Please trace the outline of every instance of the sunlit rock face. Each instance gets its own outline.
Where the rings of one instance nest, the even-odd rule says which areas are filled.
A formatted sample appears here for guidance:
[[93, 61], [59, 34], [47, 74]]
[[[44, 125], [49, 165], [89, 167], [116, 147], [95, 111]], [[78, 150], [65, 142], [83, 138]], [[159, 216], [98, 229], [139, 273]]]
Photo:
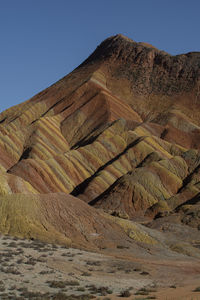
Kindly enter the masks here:
[[[133, 219], [139, 216], [151, 219], [177, 213], [183, 223], [200, 228], [199, 213], [200, 171], [200, 53], [196, 52], [174, 56], [145, 43], [137, 43], [122, 35], [117, 35], [102, 42], [86, 61], [71, 73], [29, 100], [0, 113], [0, 199], [1, 203], [0, 218], [10, 220], [1, 222], [0, 230], [5, 233], [16, 234], [27, 237], [35, 237], [55, 242], [54, 233], [58, 235], [58, 241], [84, 245], [97, 246], [92, 239], [84, 240], [84, 236], [90, 236], [95, 230], [108, 241], [112, 232], [124, 234], [120, 226], [111, 219], [106, 218], [102, 211], [118, 217]], [[84, 215], [85, 229], [82, 235], [75, 226], [79, 215]], [[15, 216], [15, 212], [8, 217], [6, 211], [13, 208], [26, 213], [23, 218]], [[101, 226], [102, 219], [111, 231], [105, 232]], [[87, 208], [93, 221], [92, 226], [86, 213]], [[59, 222], [59, 210], [63, 213], [63, 222]], [[73, 204], [73, 212], [66, 208]], [[64, 222], [70, 223], [65, 228]]]

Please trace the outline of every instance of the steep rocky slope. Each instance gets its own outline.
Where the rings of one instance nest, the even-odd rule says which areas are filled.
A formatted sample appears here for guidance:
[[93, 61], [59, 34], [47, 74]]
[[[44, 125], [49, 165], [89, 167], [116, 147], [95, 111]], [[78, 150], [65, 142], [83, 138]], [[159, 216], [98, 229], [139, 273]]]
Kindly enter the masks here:
[[[130, 231], [138, 234], [131, 236], [136, 240], [135, 236], [140, 236], [139, 241], [152, 241], [153, 235], [137, 225], [131, 229], [129, 221], [120, 222], [117, 217], [148, 222], [154, 219], [170, 216], [176, 216], [176, 222], [200, 229], [200, 209], [199, 205], [200, 185], [200, 123], [199, 119], [200, 107], [200, 52], [172, 56], [145, 43], [137, 43], [121, 35], [117, 35], [102, 42], [90, 57], [71, 73], [29, 100], [7, 110], [0, 114], [0, 189], [1, 215], [0, 231], [5, 233], [63, 243], [69, 242], [75, 245], [87, 247], [100, 247], [100, 241], [94, 243], [89, 235], [94, 233], [103, 237], [107, 245], [116, 246], [120, 239], [131, 243]], [[97, 212], [95, 208], [104, 209]], [[79, 229], [75, 226], [80, 222]], [[9, 210], [13, 212], [8, 215]], [[111, 218], [108, 214], [115, 216]]]

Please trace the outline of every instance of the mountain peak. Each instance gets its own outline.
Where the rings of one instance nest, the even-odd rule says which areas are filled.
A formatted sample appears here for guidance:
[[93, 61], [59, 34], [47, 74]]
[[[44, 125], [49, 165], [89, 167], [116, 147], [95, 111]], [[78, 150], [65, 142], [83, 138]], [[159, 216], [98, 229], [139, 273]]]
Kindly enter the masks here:
[[[109, 37], [103, 41], [89, 57], [85, 60], [81, 66], [90, 64], [94, 65], [98, 68], [101, 66], [114, 76], [128, 80], [131, 84], [133, 90], [138, 94], [146, 95], [154, 93], [157, 94], [164, 94], [169, 96], [188, 92], [195, 88], [196, 84], [199, 79], [199, 73], [200, 57], [199, 53], [195, 53], [179, 55], [174, 56], [162, 51], [147, 43], [141, 42], [137, 42], [121, 34], [117, 34], [117, 35]], [[195, 94], [199, 95], [198, 91], [195, 91]]]
[[107, 40], [114, 41], [119, 40], [124, 41], [135, 42], [135, 41], [126, 36], [122, 34], [118, 34], [107, 38], [105, 41]]
[[153, 46], [147, 43], [141, 42], [137, 42], [133, 40], [122, 34], [116, 34], [118, 35], [111, 36], [107, 38], [98, 45], [96, 49], [86, 60], [83, 64], [92, 62], [96, 61], [107, 60], [111, 58], [115, 60], [118, 59], [123, 60], [127, 60], [129, 57], [132, 61], [139, 53], [144, 52], [146, 53], [152, 50], [153, 51], [157, 53], [161, 52], [166, 54], [168, 54], [164, 52], [159, 50]]

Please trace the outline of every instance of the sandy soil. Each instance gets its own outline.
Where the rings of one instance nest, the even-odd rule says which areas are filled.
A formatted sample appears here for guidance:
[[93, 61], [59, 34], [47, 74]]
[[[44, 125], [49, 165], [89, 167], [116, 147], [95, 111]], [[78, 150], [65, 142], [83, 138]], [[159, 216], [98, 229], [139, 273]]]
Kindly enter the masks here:
[[[200, 299], [200, 292], [194, 292], [195, 288], [200, 287], [200, 264], [197, 260], [189, 259], [160, 260], [150, 259], [146, 260], [128, 255], [125, 256], [121, 249], [112, 255], [101, 253], [94, 253], [82, 250], [69, 248], [47, 244], [35, 241], [22, 240], [5, 236], [0, 236], [0, 299], [73, 299], [71, 298], [56, 298], [60, 292], [63, 295], [93, 295], [94, 298], [105, 299], [121, 299], [120, 294], [125, 299], [164, 299], [168, 300], [175, 299], [191, 299], [196, 300]], [[78, 298], [81, 299], [90, 299], [89, 298]]]

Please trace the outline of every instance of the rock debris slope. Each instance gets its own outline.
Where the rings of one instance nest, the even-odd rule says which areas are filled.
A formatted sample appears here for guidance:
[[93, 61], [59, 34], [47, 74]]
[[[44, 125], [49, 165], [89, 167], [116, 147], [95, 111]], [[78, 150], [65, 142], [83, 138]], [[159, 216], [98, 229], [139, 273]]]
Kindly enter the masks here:
[[1, 232], [29, 238], [36, 238], [51, 242], [68, 243], [86, 247], [98, 247], [102, 246], [99, 236], [104, 237], [104, 244], [115, 245], [121, 240], [131, 241], [134, 234], [128, 234], [136, 230], [140, 241], [145, 237], [152, 242], [151, 234], [135, 223], [134, 228], [130, 229], [130, 222], [119, 218], [135, 220], [140, 219], [151, 221], [160, 218], [175, 218], [176, 222], [200, 229], [200, 118], [200, 52], [194, 52], [173, 56], [150, 45], [143, 43], [137, 43], [122, 35], [116, 35], [105, 40], [97, 48], [77, 69], [48, 88], [27, 101], [0, 113], [0, 228]]

